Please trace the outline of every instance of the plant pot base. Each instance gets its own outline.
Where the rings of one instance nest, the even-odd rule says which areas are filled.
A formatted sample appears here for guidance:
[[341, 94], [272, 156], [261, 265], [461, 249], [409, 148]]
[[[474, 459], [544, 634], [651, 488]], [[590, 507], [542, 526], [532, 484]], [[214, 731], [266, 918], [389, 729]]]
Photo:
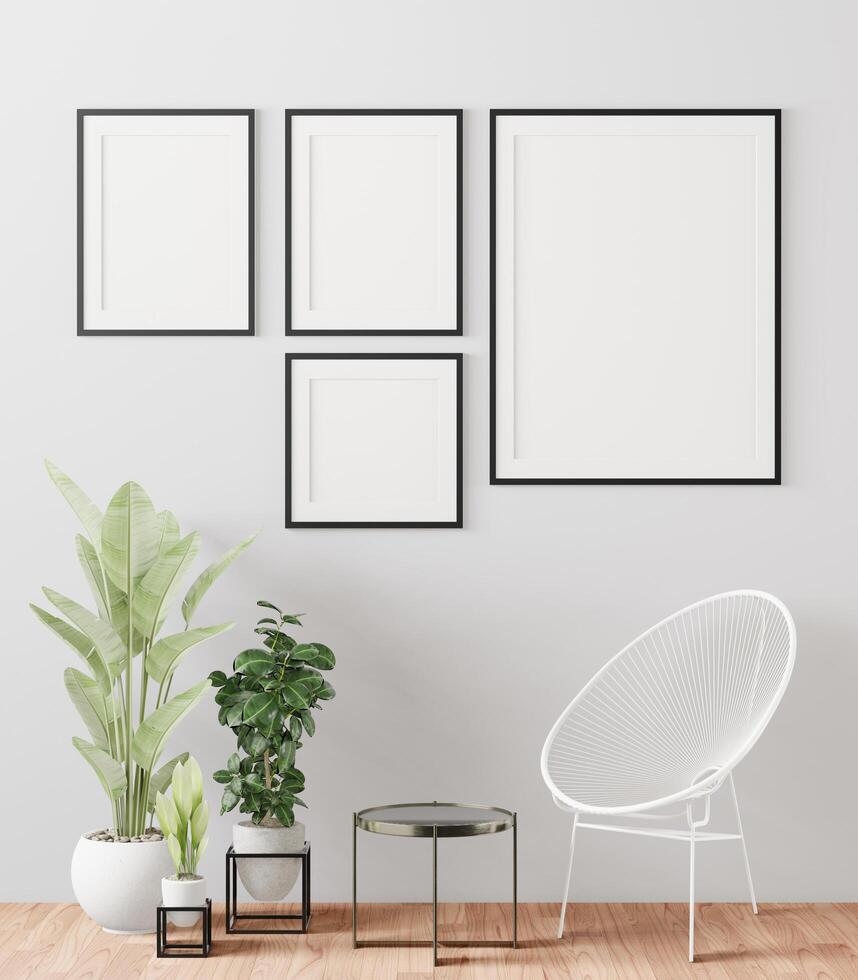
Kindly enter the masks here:
[[155, 933], [155, 907], [161, 902], [161, 880], [174, 869], [165, 841], [130, 842], [126, 843], [97, 841], [81, 837], [76, 846], [72, 860], [71, 876], [74, 893], [84, 912], [107, 932], [120, 935], [139, 935]]

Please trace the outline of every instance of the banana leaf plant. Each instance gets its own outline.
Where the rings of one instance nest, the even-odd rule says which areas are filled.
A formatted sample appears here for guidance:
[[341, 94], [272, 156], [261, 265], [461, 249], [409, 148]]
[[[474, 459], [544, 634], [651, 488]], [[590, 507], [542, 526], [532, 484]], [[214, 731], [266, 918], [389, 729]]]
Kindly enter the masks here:
[[89, 733], [90, 740], [74, 737], [72, 743], [94, 771], [110, 801], [114, 828], [123, 836], [140, 836], [153, 815], [157, 793], [165, 791], [177, 763], [187, 761], [187, 752], [156, 768], [170, 734], [210, 687], [208, 678], [171, 698], [170, 691], [174, 672], [188, 651], [198, 644], [233, 627], [233, 623], [191, 628], [191, 620], [203, 596], [232, 561], [251, 543], [256, 534], [246, 538], [201, 573], [186, 592], [181, 606], [185, 630], [161, 637], [160, 632], [201, 544], [197, 531], [182, 537], [176, 517], [168, 510], [157, 512], [144, 489], [134, 482], [124, 483], [114, 495], [103, 513], [71, 479], [47, 460], [48, 474], [80, 520], [87, 535], [76, 535], [76, 553], [92, 596], [96, 612], [49, 588], [42, 591], [61, 616], [30, 604], [38, 619], [78, 654], [87, 670], [66, 669], [64, 677], [67, 691]]

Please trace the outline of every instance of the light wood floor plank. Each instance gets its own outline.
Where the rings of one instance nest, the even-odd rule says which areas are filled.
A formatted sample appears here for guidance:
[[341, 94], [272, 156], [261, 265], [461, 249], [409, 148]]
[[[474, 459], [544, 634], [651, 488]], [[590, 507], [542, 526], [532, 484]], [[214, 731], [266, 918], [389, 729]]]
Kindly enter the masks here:
[[[281, 980], [680, 980], [800, 980], [854, 980], [858, 975], [858, 904], [763, 905], [755, 917], [748, 905], [699, 905], [697, 911], [697, 963], [687, 963], [687, 906], [680, 904], [575, 904], [571, 908], [563, 941], [556, 940], [558, 905], [532, 904], [519, 907], [519, 949], [497, 946], [441, 946], [439, 967], [432, 971], [430, 947], [396, 946], [352, 949], [350, 905], [319, 905], [313, 916], [309, 936], [224, 936], [223, 906], [215, 906], [213, 926], [214, 948], [209, 959], [159, 960], [154, 956], [154, 936], [121, 937], [104, 933], [74, 905], [0, 905], [0, 978], [11, 980]], [[496, 942], [510, 937], [509, 904], [445, 904], [439, 907], [439, 932], [443, 940], [460, 941], [477, 938]], [[431, 911], [427, 904], [361, 905], [360, 934], [362, 939], [430, 939]]]

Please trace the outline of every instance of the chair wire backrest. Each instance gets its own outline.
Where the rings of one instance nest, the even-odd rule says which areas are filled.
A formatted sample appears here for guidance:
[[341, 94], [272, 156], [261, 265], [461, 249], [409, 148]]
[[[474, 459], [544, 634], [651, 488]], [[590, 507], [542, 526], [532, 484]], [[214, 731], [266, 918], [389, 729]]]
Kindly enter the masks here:
[[746, 590], [717, 595], [681, 610], [640, 636], [605, 665], [565, 710], [547, 738], [542, 754], [542, 775], [558, 802], [592, 812], [619, 812], [651, 808], [715, 789], [761, 734], [787, 686], [795, 658], [796, 639], [793, 621], [784, 604], [766, 593]]

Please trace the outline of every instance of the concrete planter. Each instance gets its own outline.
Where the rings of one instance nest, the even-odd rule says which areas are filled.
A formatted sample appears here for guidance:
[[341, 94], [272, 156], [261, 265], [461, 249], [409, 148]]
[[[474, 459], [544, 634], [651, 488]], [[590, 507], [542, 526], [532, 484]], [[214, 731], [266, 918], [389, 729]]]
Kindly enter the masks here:
[[[299, 859], [260, 859], [238, 859], [236, 863], [240, 880], [251, 897], [260, 902], [276, 902], [285, 898], [294, 886], [300, 872], [301, 863]], [[257, 826], [248, 820], [233, 826], [233, 844], [236, 854], [247, 853], [293, 853], [301, 850], [305, 842], [305, 825], [297, 820], [291, 828], [279, 826]]]

